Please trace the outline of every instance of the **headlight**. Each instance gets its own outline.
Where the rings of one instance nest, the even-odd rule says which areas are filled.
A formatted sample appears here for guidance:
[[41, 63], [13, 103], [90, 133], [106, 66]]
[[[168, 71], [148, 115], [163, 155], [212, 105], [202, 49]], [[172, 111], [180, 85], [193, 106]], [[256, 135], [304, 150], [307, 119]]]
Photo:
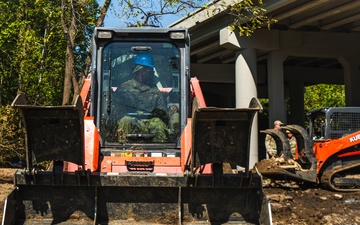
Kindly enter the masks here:
[[97, 35], [98, 38], [102, 38], [111, 39], [112, 37], [112, 32], [110, 31], [99, 31]]
[[170, 34], [170, 38], [173, 39], [178, 39], [176, 40], [185, 39], [185, 32], [171, 32]]

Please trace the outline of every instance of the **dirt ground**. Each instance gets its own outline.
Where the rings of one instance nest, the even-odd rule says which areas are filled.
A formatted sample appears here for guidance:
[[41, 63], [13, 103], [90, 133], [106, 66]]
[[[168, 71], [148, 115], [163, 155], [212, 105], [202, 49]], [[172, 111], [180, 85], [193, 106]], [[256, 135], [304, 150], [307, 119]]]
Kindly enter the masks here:
[[4, 202], [5, 200], [7, 195], [14, 189], [13, 182], [13, 174], [15, 173], [16, 169], [12, 169], [0, 168], [0, 210], [0, 217], [1, 219], [3, 214]]
[[[360, 192], [336, 192], [327, 190], [318, 185], [314, 184], [310, 186], [310, 184], [299, 183], [287, 181], [278, 181], [274, 184], [271, 184], [269, 179], [264, 179], [263, 185], [263, 189], [266, 195], [270, 199], [274, 224], [292, 224], [300, 225], [304, 224], [308, 225], [317, 224], [335, 225], [346, 224], [350, 225], [360, 224], [360, 215], [358, 212], [360, 208]], [[292, 160], [285, 161], [281, 159], [278, 160], [264, 160], [256, 164], [259, 171], [275, 171], [279, 170], [279, 165], [286, 166], [293, 166], [298, 169], [302, 167]]]
[[[360, 192], [334, 192], [322, 189], [318, 187], [304, 188], [295, 183], [277, 181], [275, 185], [270, 185], [264, 182], [264, 191], [271, 203], [272, 211], [273, 224], [278, 225], [304, 225], [317, 225], [321, 224], [328, 225], [353, 225], [360, 224]], [[2, 217], [4, 201], [8, 193], [10, 193], [13, 188], [13, 175], [16, 169], [6, 169], [0, 168], [0, 219]]]
[[335, 192], [326, 190], [319, 187], [304, 188], [300, 188], [301, 185], [294, 184], [277, 181], [275, 187], [265, 186], [263, 189], [265, 193], [270, 200], [272, 209], [273, 224], [315, 225], [321, 224], [332, 225], [353, 225], [360, 224], [360, 216], [359, 212], [360, 208], [360, 192]]

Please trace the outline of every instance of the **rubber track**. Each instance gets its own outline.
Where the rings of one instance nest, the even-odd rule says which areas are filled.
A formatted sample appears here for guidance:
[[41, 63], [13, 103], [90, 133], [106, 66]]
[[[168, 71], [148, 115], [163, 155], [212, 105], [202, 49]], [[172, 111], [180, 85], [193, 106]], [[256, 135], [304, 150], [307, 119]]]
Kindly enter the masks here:
[[356, 163], [350, 164], [346, 166], [342, 166], [336, 167], [332, 169], [326, 170], [321, 177], [321, 183], [325, 188], [336, 191], [345, 192], [349, 192], [360, 191], [360, 186], [355, 183], [354, 184], [357, 188], [337, 188], [333, 182], [333, 176], [340, 172], [357, 167], [360, 167], [360, 162], [358, 162]]

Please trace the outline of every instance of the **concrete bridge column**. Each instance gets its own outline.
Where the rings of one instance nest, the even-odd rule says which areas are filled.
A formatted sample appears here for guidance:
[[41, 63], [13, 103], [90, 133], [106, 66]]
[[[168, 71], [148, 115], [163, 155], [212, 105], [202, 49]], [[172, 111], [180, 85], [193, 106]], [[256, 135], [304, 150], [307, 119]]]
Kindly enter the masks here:
[[[235, 88], [236, 108], [248, 108], [250, 102], [253, 97], [257, 97], [256, 78], [257, 80], [257, 66], [256, 53], [255, 49], [248, 48], [243, 50], [237, 51], [236, 57], [235, 68]], [[251, 131], [250, 150], [250, 157], [249, 166], [251, 169], [258, 160], [258, 116], [256, 113], [254, 120]]]
[[345, 98], [346, 106], [360, 106], [360, 90], [359, 86], [360, 82], [360, 72], [359, 70], [360, 58], [356, 57], [343, 57], [343, 56], [338, 58], [338, 59], [343, 66], [344, 68], [344, 72], [345, 94]]
[[295, 124], [299, 125], [303, 127], [305, 126], [304, 97], [304, 85], [303, 81], [291, 81], [289, 85], [290, 108], [290, 116], [288, 119], [287, 123], [291, 124]]
[[268, 55], [267, 62], [267, 68], [268, 86], [269, 108], [269, 128], [273, 128], [273, 122], [276, 120], [281, 120], [282, 122], [286, 122], [286, 115], [284, 87], [284, 75], [283, 62], [288, 56], [284, 54], [279, 52], [272, 52]]

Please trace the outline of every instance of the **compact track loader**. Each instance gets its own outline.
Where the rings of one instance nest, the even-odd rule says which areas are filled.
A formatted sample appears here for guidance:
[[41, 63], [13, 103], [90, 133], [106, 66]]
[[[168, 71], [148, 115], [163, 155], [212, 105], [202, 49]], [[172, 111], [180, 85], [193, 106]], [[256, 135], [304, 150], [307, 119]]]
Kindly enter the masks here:
[[[262, 109], [257, 99], [252, 99], [248, 108], [215, 108], [206, 106], [198, 80], [190, 75], [189, 35], [186, 29], [164, 28], [99, 28], [95, 29], [93, 40], [92, 71], [86, 80], [80, 95], [72, 106], [28, 106], [24, 95], [17, 96], [12, 105], [22, 111], [26, 128], [27, 153], [25, 169], [17, 171], [15, 175], [15, 190], [7, 197], [2, 225], [14, 224], [271, 224], [271, 211], [269, 202], [263, 193], [261, 176], [249, 169], [249, 143], [254, 115]], [[156, 98], [152, 96], [143, 97], [142, 92], [148, 90], [142, 86], [137, 92], [127, 91], [130, 84], [126, 83], [134, 78], [136, 72], [149, 67], [153, 75], [147, 86], [157, 89], [157, 103], [165, 103], [166, 108], [141, 107], [136, 104], [149, 105]], [[53, 161], [53, 169], [49, 171], [39, 170], [39, 163]], [[128, 127], [122, 127], [124, 118], [128, 118]], [[135, 105], [133, 99], [138, 99]]]
[[325, 188], [336, 191], [360, 191], [360, 107], [335, 107], [333, 108], [324, 108], [308, 112], [309, 119], [309, 133], [303, 127], [296, 125], [292, 125], [282, 126], [283, 129], [291, 131], [295, 136], [297, 143], [296, 157], [292, 157], [288, 140], [282, 132], [271, 129], [260, 131], [272, 136], [276, 141], [278, 149], [278, 156], [283, 155], [285, 158], [267, 159], [258, 162], [255, 166], [263, 176], [280, 180], [286, 179], [308, 183], [313, 183], [320, 184]]

